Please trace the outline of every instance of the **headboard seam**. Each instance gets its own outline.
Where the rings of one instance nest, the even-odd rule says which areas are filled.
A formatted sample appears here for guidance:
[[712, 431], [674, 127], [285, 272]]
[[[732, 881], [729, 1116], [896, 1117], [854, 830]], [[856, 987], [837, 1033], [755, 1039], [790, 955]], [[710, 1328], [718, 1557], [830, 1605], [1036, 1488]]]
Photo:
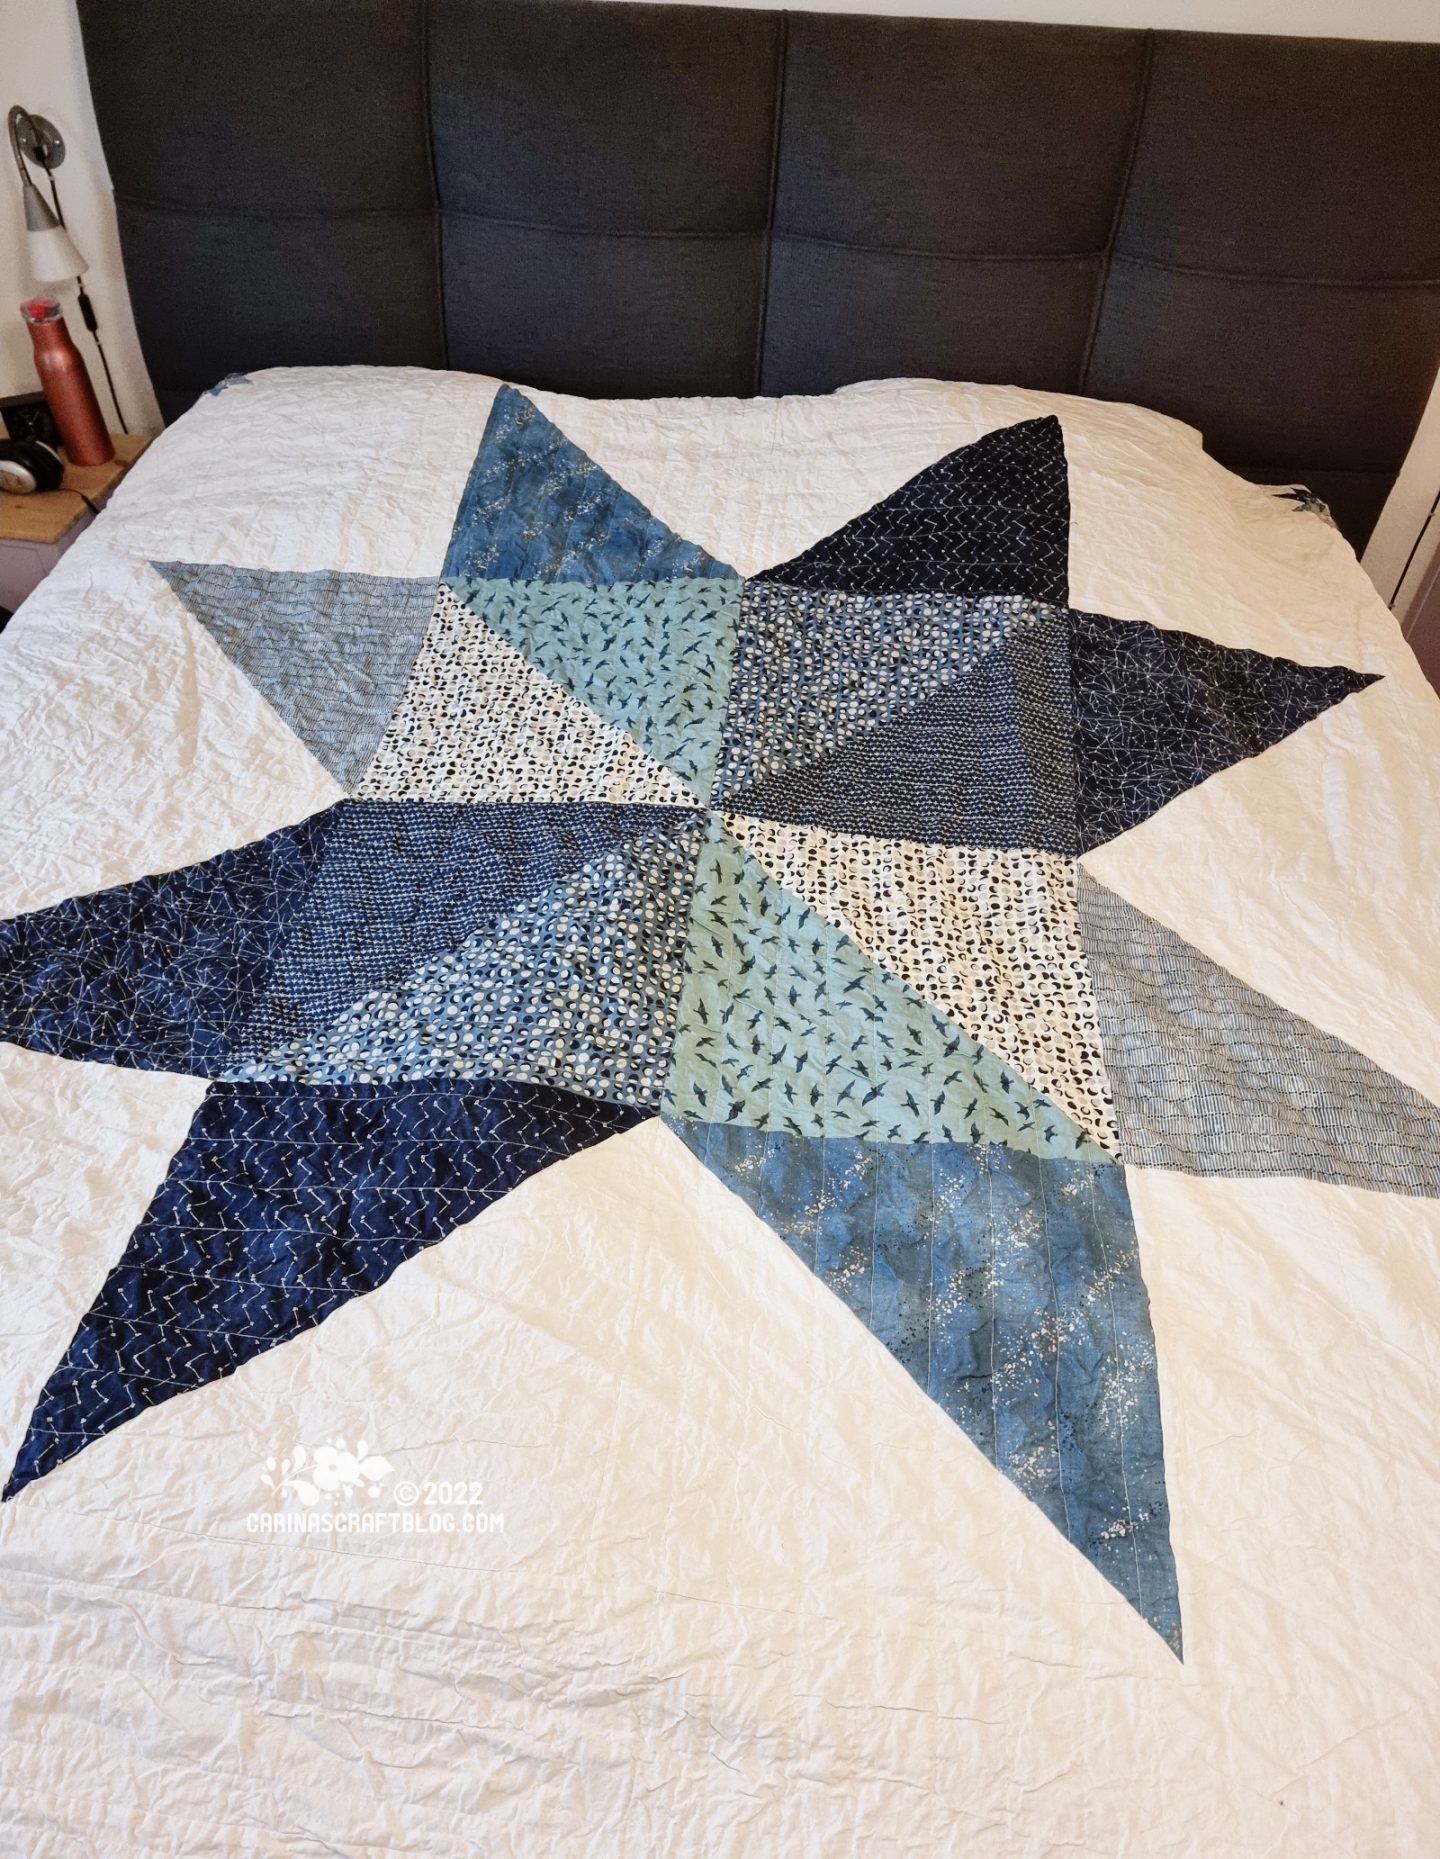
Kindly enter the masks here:
[[1116, 245], [1130, 188], [1147, 107], [1156, 45], [1156, 36], [1154, 30], [1146, 30], [1144, 57], [1137, 92], [1137, 100], [1126, 153], [1125, 164], [1103, 253], [1079, 376], [1075, 391], [1084, 396], [1088, 386], [1092, 359], [1102, 317]]
[[503, 226], [518, 230], [654, 242], [708, 242], [753, 241], [760, 234], [756, 228], [740, 228], [728, 231], [696, 229], [630, 229], [568, 224], [562, 222], [524, 220], [502, 215], [479, 212], [468, 208], [453, 207], [444, 210], [448, 216], [485, 225]]
[[434, 142], [434, 124], [431, 94], [431, 59], [430, 54], [431, 0], [419, 0], [419, 52], [421, 64], [421, 105], [424, 121], [427, 170], [432, 202], [434, 268], [434, 281], [443, 365], [448, 369], [450, 360], [448, 326], [443, 259], [444, 218], [440, 205]]
[[1310, 273], [1296, 274], [1243, 271], [1228, 268], [1199, 266], [1117, 252], [1114, 257], [1118, 262], [1150, 270], [1250, 284], [1300, 285], [1305, 287], [1367, 289], [1434, 289], [1440, 285], [1440, 277], [1367, 276], [1363, 277], [1319, 276]]
[[439, 209], [434, 201], [427, 207], [268, 207], [255, 209], [232, 206], [217, 208], [154, 198], [119, 188], [112, 188], [112, 197], [116, 202], [193, 219], [249, 220], [267, 224], [273, 222], [375, 220], [414, 218], [423, 212], [433, 214]]
[[1036, 262], [1092, 261], [1104, 255], [1104, 247], [1014, 251], [984, 250], [961, 250], [893, 245], [835, 239], [780, 229], [773, 236], [789, 242], [829, 249], [886, 256], [911, 257], [926, 259], [1026, 264]]
[[782, 139], [788, 54], [789, 12], [781, 9], [778, 23], [768, 197], [761, 257], [761, 270], [754, 359], [752, 373], [752, 393], [759, 395], [762, 386], [766, 330], [768, 318], [771, 265]]

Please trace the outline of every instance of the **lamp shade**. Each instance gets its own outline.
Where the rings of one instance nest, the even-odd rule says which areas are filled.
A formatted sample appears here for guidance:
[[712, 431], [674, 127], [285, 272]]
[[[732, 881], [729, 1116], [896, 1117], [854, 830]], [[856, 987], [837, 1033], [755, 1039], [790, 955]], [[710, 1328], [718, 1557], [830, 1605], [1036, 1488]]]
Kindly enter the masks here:
[[57, 282], [81, 275], [87, 268], [87, 262], [72, 242], [66, 229], [32, 183], [26, 181], [23, 187], [23, 199], [31, 275], [39, 282]]

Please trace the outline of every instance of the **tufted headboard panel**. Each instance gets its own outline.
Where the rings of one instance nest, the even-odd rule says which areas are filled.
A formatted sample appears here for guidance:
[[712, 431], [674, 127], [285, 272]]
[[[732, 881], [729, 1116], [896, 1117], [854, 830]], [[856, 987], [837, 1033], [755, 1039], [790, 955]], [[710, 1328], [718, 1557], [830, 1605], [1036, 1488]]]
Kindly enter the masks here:
[[410, 363], [481, 370], [533, 385], [599, 395], [820, 392], [853, 380], [903, 374], [991, 381], [1138, 401], [1195, 423], [1221, 461], [1260, 481], [1310, 483], [1358, 547], [1366, 538], [1411, 439], [1440, 359], [1440, 45], [1177, 33], [571, 0], [303, 0], [79, 0], [86, 50], [142, 347], [167, 416], [227, 372], [284, 363]]

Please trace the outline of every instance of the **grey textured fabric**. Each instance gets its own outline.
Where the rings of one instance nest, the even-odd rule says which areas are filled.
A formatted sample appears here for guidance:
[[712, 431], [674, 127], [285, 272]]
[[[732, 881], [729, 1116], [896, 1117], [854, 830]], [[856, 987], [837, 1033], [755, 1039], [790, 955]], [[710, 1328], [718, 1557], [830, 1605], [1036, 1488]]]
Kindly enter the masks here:
[[1305, 480], [1326, 497], [1347, 537], [1362, 544], [1413, 434], [1440, 356], [1440, 46], [547, 0], [150, 0], [139, 9], [79, 0], [87, 57], [144, 352], [167, 415], [227, 373], [280, 363], [387, 362], [480, 369], [541, 386], [593, 394], [807, 392], [898, 373], [1000, 382], [1139, 401], [1197, 424], [1221, 461], [1261, 481]]
[[1124, 1158], [1130, 1164], [1229, 1177], [1288, 1175], [1406, 1195], [1440, 1197], [1440, 1109], [1355, 1049], [1277, 1005], [1080, 869], [1077, 890], [1081, 937], [1092, 973], [1105, 1064], [1110, 1077]]
[[[431, 213], [266, 218], [224, 213], [194, 215], [120, 199], [117, 208], [137, 328], [163, 332], [164, 370], [156, 369], [157, 392], [180, 411], [223, 375], [270, 366], [351, 363], [441, 366], [444, 356], [439, 308], [414, 280], [434, 270], [435, 229]], [[337, 313], [344, 318], [344, 339], [337, 342]]]
[[759, 239], [709, 238], [619, 240], [596, 234], [526, 227], [446, 215], [445, 295], [450, 365], [534, 386], [596, 396], [621, 396], [634, 392], [637, 368], [643, 366], [647, 394], [745, 394], [750, 392], [764, 254]]
[[1135, 123], [1146, 58], [1146, 34], [1073, 27], [1022, 30], [997, 22], [841, 16], [803, 12], [788, 18], [783, 127], [775, 206], [776, 231], [866, 249], [926, 250], [961, 255], [1099, 252], [1107, 240]]
[[729, 15], [717, 34], [713, 15], [684, 6], [476, 5], [473, 0], [435, 0], [430, 35], [431, 104], [438, 198], [443, 217], [444, 294], [450, 365], [501, 374], [528, 384], [596, 395], [630, 393], [642, 369], [647, 395], [751, 392], [760, 315], [781, 18], [766, 12]]
[[1393, 289], [1200, 275], [1117, 259], [1112, 268], [1086, 385], [1092, 394], [1152, 404], [1203, 428], [1210, 450], [1229, 463], [1270, 468], [1293, 461], [1320, 468], [1384, 472], [1404, 457], [1416, 420], [1404, 385], [1433, 371], [1440, 326], [1440, 292], [1400, 285]]
[[437, 583], [429, 579], [394, 579], [333, 571], [281, 572], [182, 562], [155, 562], [177, 596], [342, 787], [355, 788], [372, 759], [414, 663], [434, 605]]
[[[1351, 280], [1440, 278], [1440, 216], [1436, 204], [1435, 94], [1437, 47], [1367, 41], [1195, 33], [1154, 34], [1153, 62], [1136, 157], [1116, 243], [1117, 252], [1158, 263], [1277, 277]], [[1394, 182], [1378, 212], [1377, 187], [1388, 174]]]

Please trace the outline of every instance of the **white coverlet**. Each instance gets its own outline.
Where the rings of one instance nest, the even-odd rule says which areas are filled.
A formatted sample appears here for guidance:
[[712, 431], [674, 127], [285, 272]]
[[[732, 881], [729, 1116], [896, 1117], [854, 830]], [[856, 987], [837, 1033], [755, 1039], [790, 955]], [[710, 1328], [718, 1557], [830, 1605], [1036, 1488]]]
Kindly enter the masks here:
[[[1183, 1661], [834, 1293], [662, 1118], [650, 1116], [540, 1172], [305, 1331], [103, 1434], [0, 1506], [1, 1821], [14, 1854], [671, 1854], [1304, 1855], [1424, 1855], [1437, 1842], [1440, 1200], [1296, 1175], [1126, 1171], [1153, 1331]], [[1317, 513], [1225, 473], [1184, 425], [1135, 408], [999, 388], [898, 381], [779, 401], [591, 402], [534, 392], [533, 406], [675, 534], [744, 577], [795, 558], [954, 450], [1016, 423], [1058, 415], [1069, 465], [1069, 607], [1377, 680], [1081, 855], [1082, 872], [1248, 986], [1433, 1104], [1440, 1097], [1440, 706], [1348, 547]], [[161, 562], [428, 581], [438, 577], [498, 383], [478, 377], [362, 368], [270, 371], [206, 397], [157, 443], [0, 639], [0, 918], [206, 861], [333, 807], [347, 792], [151, 564]], [[0, 1471], [16, 1462], [38, 1400], [183, 1144], [207, 1079], [0, 1043]]]

